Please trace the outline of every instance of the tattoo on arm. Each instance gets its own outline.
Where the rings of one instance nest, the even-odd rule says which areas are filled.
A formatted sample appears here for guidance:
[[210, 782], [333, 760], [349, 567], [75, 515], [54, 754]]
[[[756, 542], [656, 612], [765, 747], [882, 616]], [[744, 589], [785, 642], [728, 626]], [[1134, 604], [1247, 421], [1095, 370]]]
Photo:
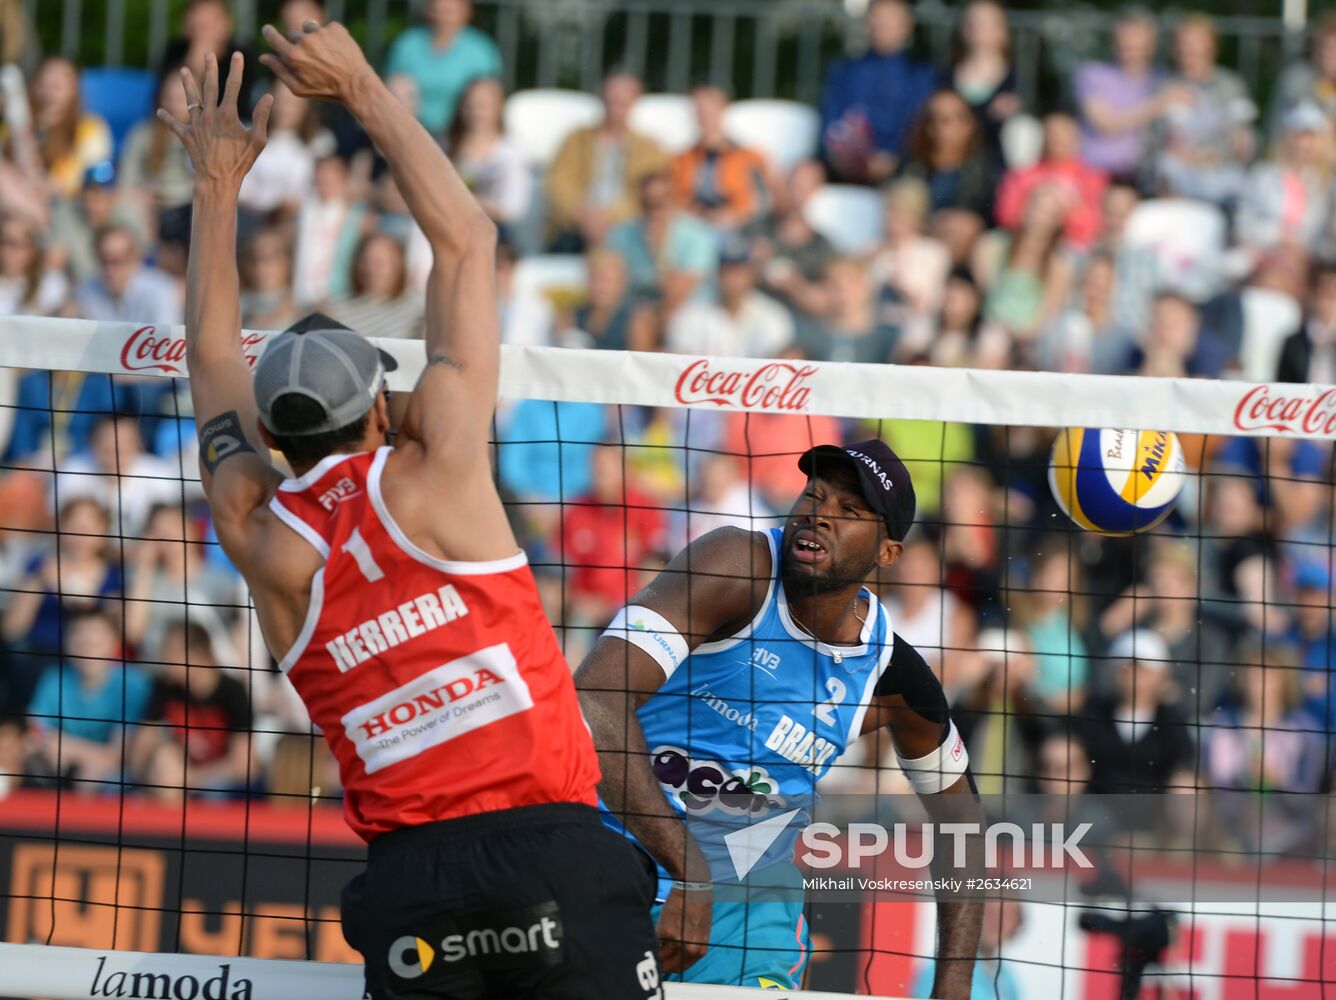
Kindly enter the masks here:
[[220, 464], [230, 456], [247, 452], [254, 453], [255, 449], [246, 438], [236, 410], [221, 414], [201, 426], [199, 431], [200, 459], [206, 471], [212, 475]]
[[458, 370], [462, 370], [464, 366], [457, 360], [445, 354], [438, 354], [431, 355], [427, 362], [428, 365], [443, 365]]

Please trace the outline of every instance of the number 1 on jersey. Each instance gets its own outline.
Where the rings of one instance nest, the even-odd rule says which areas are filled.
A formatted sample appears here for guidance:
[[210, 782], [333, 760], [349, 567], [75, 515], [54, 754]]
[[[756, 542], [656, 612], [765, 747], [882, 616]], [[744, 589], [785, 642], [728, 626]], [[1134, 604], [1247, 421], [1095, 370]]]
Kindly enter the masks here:
[[341, 548], [342, 551], [352, 556], [357, 563], [360, 570], [369, 582], [376, 582], [384, 578], [384, 573], [375, 561], [370, 549], [360, 534], [360, 529], [355, 528]]

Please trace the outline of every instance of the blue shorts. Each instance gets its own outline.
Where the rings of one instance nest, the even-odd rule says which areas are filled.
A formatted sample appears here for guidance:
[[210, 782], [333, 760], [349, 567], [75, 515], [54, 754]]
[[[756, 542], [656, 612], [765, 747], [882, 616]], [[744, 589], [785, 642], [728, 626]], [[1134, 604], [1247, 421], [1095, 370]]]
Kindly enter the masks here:
[[[776, 990], [797, 990], [800, 986], [811, 949], [800, 888], [766, 889], [754, 885], [716, 887], [708, 952], [684, 973], [671, 974], [664, 977], [667, 981], [738, 986]], [[801, 875], [790, 865], [769, 866], [761, 875], [766, 882], [797, 880], [797, 887], [801, 886]], [[656, 924], [663, 904], [656, 904], [652, 914]]]

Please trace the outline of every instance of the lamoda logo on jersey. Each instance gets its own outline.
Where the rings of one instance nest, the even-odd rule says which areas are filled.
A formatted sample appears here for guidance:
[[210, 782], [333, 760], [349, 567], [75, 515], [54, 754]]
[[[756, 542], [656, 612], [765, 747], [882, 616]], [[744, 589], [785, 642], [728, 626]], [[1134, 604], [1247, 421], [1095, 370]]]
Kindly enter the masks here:
[[[171, 375], [185, 375], [186, 342], [184, 337], [172, 335], [170, 329], [161, 332], [155, 325], [137, 327], [125, 340], [120, 352], [120, 362], [123, 369], [130, 372], [153, 371]], [[265, 340], [265, 334], [243, 330], [241, 341], [242, 351], [249, 365], [253, 367]]]

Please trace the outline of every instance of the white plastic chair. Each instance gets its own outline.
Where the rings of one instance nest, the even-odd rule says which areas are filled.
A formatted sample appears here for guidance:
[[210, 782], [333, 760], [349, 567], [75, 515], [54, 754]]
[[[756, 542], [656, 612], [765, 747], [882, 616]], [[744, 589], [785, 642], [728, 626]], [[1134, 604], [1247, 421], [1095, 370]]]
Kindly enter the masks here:
[[689, 149], [697, 142], [699, 131], [695, 113], [690, 100], [687, 96], [675, 94], [646, 94], [639, 98], [631, 110], [629, 121], [631, 129], [651, 138], [668, 154], [674, 155]]
[[1035, 165], [1042, 155], [1044, 136], [1043, 124], [1036, 117], [1026, 114], [1015, 114], [1003, 124], [1000, 135], [1001, 146], [1007, 167], [1011, 169], [1022, 169]]
[[1302, 317], [1302, 310], [1298, 302], [1283, 292], [1267, 289], [1248, 288], [1242, 291], [1243, 335], [1240, 350], [1240, 362], [1245, 377], [1251, 381], [1266, 382], [1275, 379], [1280, 354], [1285, 339], [1299, 328]]
[[548, 254], [521, 258], [516, 264], [513, 280], [513, 292], [516, 297], [529, 296], [550, 298], [553, 293], [583, 292], [587, 288], [588, 278], [585, 258], [577, 254]]
[[802, 208], [804, 217], [811, 227], [825, 237], [840, 253], [849, 254], [863, 253], [875, 248], [884, 235], [882, 196], [873, 189], [850, 185], [825, 185], [812, 193]]
[[1225, 245], [1226, 223], [1223, 213], [1214, 205], [1186, 199], [1158, 199], [1143, 202], [1134, 209], [1127, 222], [1124, 240], [1127, 247], [1152, 254], [1155, 264], [1155, 277], [1157, 286], [1173, 289], [1199, 301], [1216, 292], [1220, 277], [1222, 255]]
[[582, 92], [554, 89], [536, 89], [514, 93], [507, 99], [503, 114], [504, 132], [520, 149], [531, 166], [545, 168], [551, 161], [568, 135], [577, 129], [594, 125], [602, 121], [603, 111], [601, 103], [596, 96]]
[[729, 138], [740, 145], [758, 150], [767, 156], [780, 169], [786, 173], [799, 163], [816, 155], [820, 128], [819, 115], [812, 107], [794, 102], [780, 100], [758, 99], [736, 101], [725, 111], [724, 130]]

